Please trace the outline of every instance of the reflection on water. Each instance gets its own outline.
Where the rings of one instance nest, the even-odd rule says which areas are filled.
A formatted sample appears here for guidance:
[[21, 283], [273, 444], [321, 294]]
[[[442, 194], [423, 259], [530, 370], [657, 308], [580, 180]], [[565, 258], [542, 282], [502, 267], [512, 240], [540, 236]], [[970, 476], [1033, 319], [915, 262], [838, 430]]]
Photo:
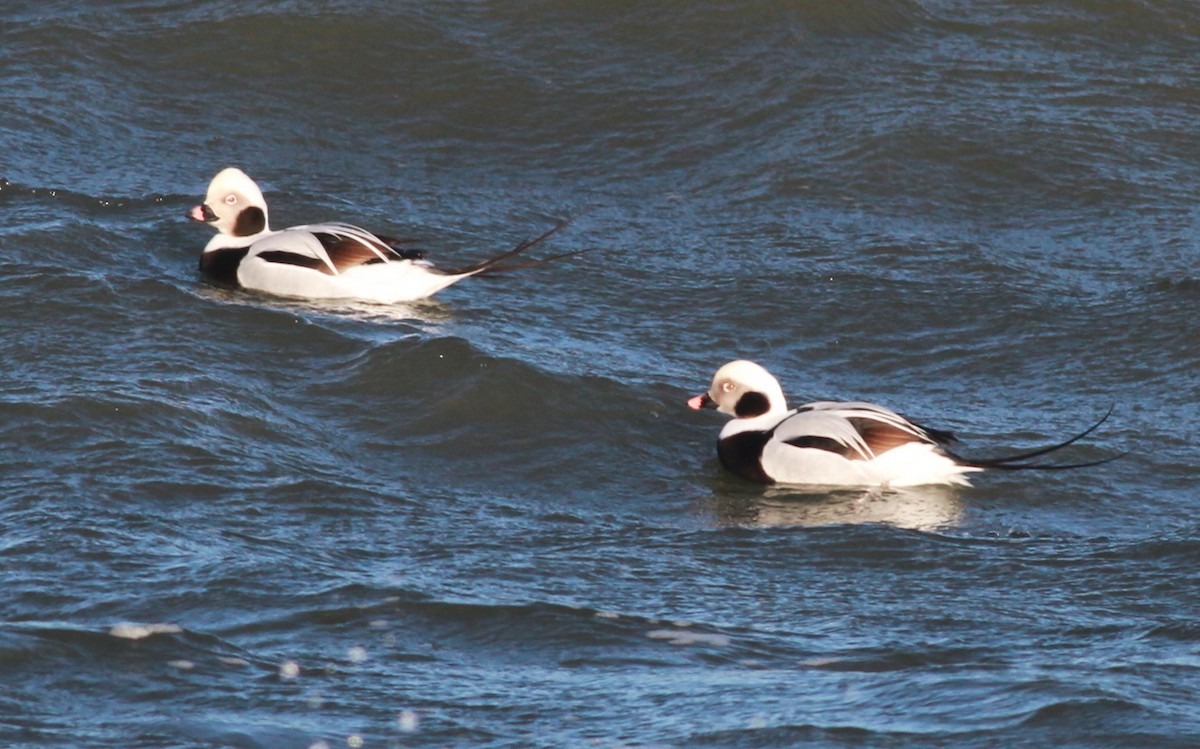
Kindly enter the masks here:
[[275, 295], [246, 289], [230, 288], [197, 282], [194, 293], [203, 298], [229, 303], [348, 315], [357, 315], [367, 319], [376, 318], [380, 320], [446, 320], [452, 317], [454, 308], [439, 299], [431, 298], [388, 304], [359, 300], [352, 298], [315, 299]]
[[249, 290], [225, 288], [198, 282], [189, 292], [203, 299], [227, 304], [274, 310], [296, 315], [315, 316], [331, 323], [342, 321], [375, 323], [393, 326], [398, 323], [411, 325], [427, 334], [440, 332], [441, 326], [456, 319], [454, 307], [438, 299], [427, 299], [391, 304], [382, 304], [352, 299], [308, 299], [277, 296]]
[[951, 487], [931, 486], [897, 489], [851, 489], [839, 488], [822, 491], [815, 487], [802, 489], [773, 487], [755, 495], [726, 495], [714, 497], [711, 505], [719, 525], [764, 527], [777, 526], [820, 526], [824, 525], [880, 523], [908, 529], [931, 530], [957, 524], [963, 516], [963, 506], [957, 490]]

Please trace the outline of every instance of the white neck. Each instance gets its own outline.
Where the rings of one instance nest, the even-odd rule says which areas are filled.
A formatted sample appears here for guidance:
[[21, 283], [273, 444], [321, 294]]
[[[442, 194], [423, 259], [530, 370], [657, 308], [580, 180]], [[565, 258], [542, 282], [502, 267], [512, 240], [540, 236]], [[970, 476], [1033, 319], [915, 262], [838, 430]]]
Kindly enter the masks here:
[[262, 231], [253, 235], [242, 237], [237, 237], [223, 233], [219, 233], [213, 236], [203, 249], [205, 253], [223, 249], [248, 247], [255, 242], [276, 233], [267, 228]]
[[784, 419], [794, 414], [795, 410], [788, 410], [774, 407], [765, 414], [750, 418], [733, 418], [725, 424], [720, 433], [719, 438], [723, 439], [743, 432], [756, 431], [766, 431], [772, 429]]

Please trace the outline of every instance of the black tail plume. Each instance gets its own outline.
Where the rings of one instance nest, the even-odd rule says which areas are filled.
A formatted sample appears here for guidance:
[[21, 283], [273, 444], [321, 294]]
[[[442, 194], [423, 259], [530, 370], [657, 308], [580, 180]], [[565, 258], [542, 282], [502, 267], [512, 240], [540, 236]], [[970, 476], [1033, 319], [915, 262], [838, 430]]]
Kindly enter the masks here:
[[1035, 450], [1023, 453], [988, 459], [968, 459], [946, 451], [950, 457], [962, 465], [989, 470], [1061, 470], [1081, 468], [1101, 465], [1125, 456], [1129, 452], [1094, 461], [1075, 463], [1038, 463], [1034, 459], [1051, 454], [1079, 441], [1093, 432], [1111, 416], [1115, 407], [1115, 403], [1099, 420], [1082, 432], [1062, 442]]
[[564, 253], [539, 260], [534, 260], [504, 265], [504, 261], [514, 257], [539, 244], [570, 224], [579, 214], [561, 221], [556, 225], [539, 236], [522, 241], [512, 249], [499, 255], [462, 268], [440, 271], [447, 275], [476, 274], [491, 274], [519, 268], [529, 267], [565, 257], [580, 254], [586, 250]]
[[584, 254], [596, 251], [603, 248], [587, 248], [582, 250], [570, 251], [532, 260], [528, 260], [516, 263], [508, 263], [497, 266], [489, 266], [477, 274], [488, 276], [499, 275], [510, 271], [533, 267], [561, 259]]

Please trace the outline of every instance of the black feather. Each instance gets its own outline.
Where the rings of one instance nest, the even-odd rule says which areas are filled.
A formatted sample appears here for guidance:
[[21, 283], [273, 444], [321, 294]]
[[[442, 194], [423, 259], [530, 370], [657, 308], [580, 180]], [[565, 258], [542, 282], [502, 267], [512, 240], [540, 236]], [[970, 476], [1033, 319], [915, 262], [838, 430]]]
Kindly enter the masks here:
[[502, 264], [507, 260], [541, 243], [571, 223], [575, 217], [571, 217], [562, 221], [539, 236], [532, 239], [524, 240], [512, 249], [493, 257], [462, 268], [439, 271], [447, 275], [456, 275], [471, 273], [486, 275], [538, 265], [554, 260], [589, 251], [585, 250], [560, 254], [540, 259], [507, 264]]
[[1111, 462], [1129, 453], [1123, 453], [1100, 460], [1076, 463], [1056, 463], [1048, 464], [1029, 461], [1056, 452], [1080, 440], [1093, 432], [1111, 416], [1115, 407], [1115, 403], [1100, 419], [1085, 430], [1066, 440], [1059, 443], [1028, 452], [1000, 457], [983, 459], [968, 459], [955, 454], [943, 448], [947, 455], [962, 465], [989, 470], [1061, 470], [1089, 467]]

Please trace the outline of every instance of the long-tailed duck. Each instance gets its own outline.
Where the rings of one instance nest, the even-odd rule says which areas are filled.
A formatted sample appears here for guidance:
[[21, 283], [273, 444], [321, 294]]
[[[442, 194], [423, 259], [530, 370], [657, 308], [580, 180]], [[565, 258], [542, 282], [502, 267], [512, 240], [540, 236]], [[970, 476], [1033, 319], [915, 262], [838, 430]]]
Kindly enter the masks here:
[[206, 246], [199, 262], [200, 271], [217, 282], [284, 296], [327, 299], [350, 298], [381, 303], [394, 303], [425, 298], [469, 276], [530, 266], [576, 253], [567, 253], [534, 261], [506, 262], [548, 238], [565, 225], [564, 221], [536, 238], [521, 243], [509, 251], [459, 269], [440, 270], [423, 259], [423, 252], [396, 246], [402, 243], [345, 223], [310, 224], [277, 231], [269, 229], [266, 200], [255, 182], [239, 169], [230, 167], [219, 172], [210, 183], [204, 203], [190, 210], [189, 217], [211, 225], [219, 231]]
[[724, 467], [745, 480], [768, 484], [901, 487], [936, 484], [969, 485], [966, 474], [987, 469], [1057, 469], [1093, 466], [1113, 459], [1067, 464], [1042, 464], [1034, 461], [1084, 438], [1106, 420], [1111, 411], [1084, 432], [1049, 447], [1000, 458], [973, 460], [960, 457], [947, 448], [955, 439], [951, 433], [921, 426], [886, 408], [863, 402], [814, 402], [789, 410], [779, 383], [766, 369], [755, 363], [739, 359], [719, 368], [708, 391], [687, 401], [692, 409], [711, 407], [734, 417], [720, 432], [717, 453]]

